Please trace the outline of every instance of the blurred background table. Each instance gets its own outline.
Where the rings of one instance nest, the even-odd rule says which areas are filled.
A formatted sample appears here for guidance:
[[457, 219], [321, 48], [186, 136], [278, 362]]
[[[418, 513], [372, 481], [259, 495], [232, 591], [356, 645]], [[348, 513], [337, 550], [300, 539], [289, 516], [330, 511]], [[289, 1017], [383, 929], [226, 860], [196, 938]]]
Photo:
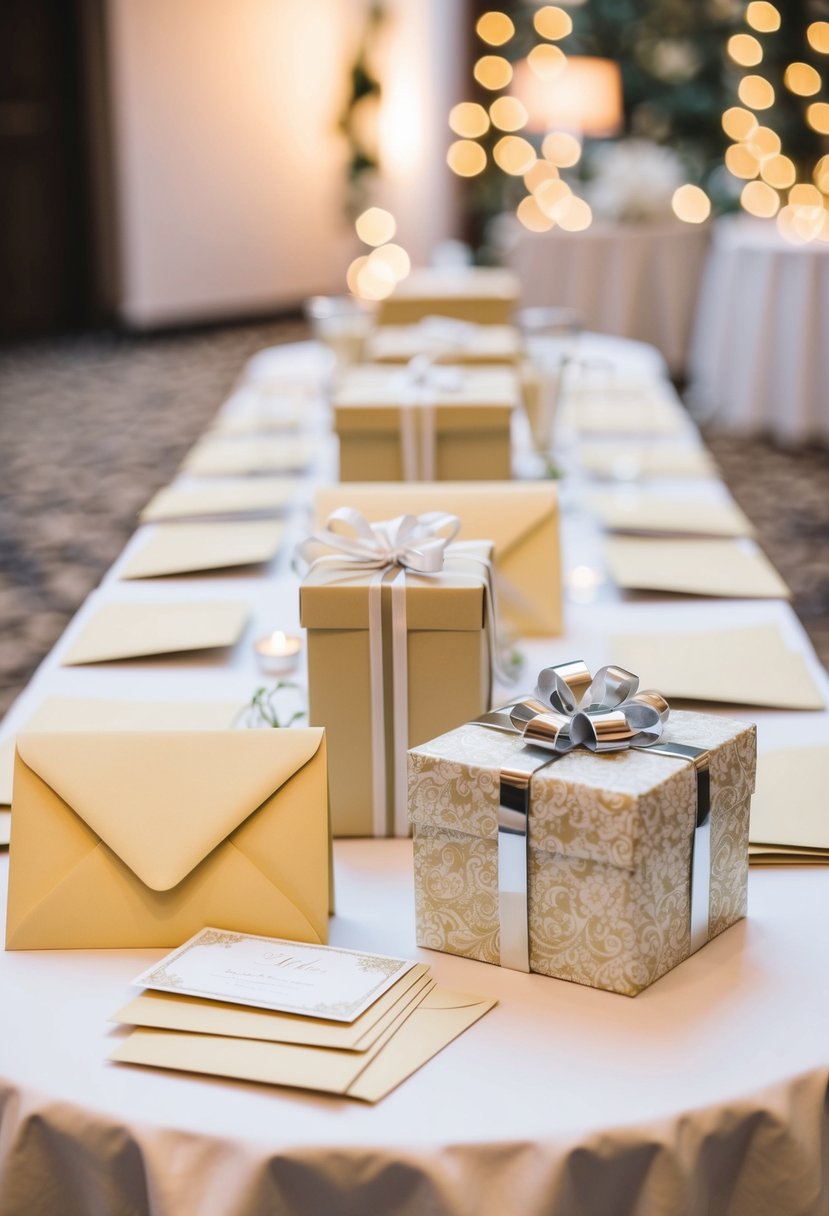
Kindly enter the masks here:
[[597, 222], [583, 232], [569, 233], [558, 230], [533, 234], [514, 224], [507, 238], [506, 264], [519, 276], [523, 306], [550, 305], [565, 306], [575, 310], [588, 330], [650, 343], [661, 352], [673, 376], [681, 374], [685, 369], [696, 301], [710, 233], [709, 225], [693, 226], [670, 220], [635, 223]]
[[829, 255], [828, 244], [796, 245], [780, 236], [772, 223], [730, 217], [717, 222], [705, 269], [690, 355], [690, 399], [699, 412], [720, 429], [744, 434], [765, 433], [786, 444], [829, 439]]

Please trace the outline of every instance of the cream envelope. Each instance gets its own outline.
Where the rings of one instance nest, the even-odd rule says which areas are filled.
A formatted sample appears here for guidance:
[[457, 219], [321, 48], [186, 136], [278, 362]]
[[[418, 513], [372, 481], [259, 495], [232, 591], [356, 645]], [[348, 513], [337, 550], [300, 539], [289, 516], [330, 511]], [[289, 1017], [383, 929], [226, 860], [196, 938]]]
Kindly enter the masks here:
[[[50, 697], [43, 701], [19, 733], [94, 730], [212, 730], [229, 729], [244, 706], [237, 702], [168, 702], [152, 702], [66, 697]], [[12, 737], [0, 744], [0, 805], [11, 805], [15, 741]]]
[[322, 944], [326, 940], [329, 890], [327, 775], [324, 731], [316, 729], [270, 731], [28, 733], [18, 738], [14, 781], [6, 949], [173, 947], [208, 924], [220, 924], [230, 930]]
[[307, 413], [308, 407], [306, 402], [285, 402], [277, 408], [270, 408], [264, 404], [258, 408], [253, 408], [220, 414], [211, 425], [208, 432], [209, 436], [245, 436], [275, 432], [282, 433], [296, 430]]
[[754, 530], [749, 520], [734, 502], [703, 503], [640, 493], [626, 493], [612, 492], [591, 494], [588, 503], [604, 527], [614, 531], [738, 537], [752, 537]]
[[823, 746], [788, 748], [762, 752], [758, 755], [756, 792], [751, 806], [750, 840], [753, 845], [761, 845], [765, 851], [816, 853], [818, 860], [829, 853], [829, 802], [826, 797], [829, 786], [829, 743]]
[[632, 479], [636, 477], [703, 477], [716, 475], [716, 467], [709, 453], [703, 448], [670, 443], [643, 446], [632, 444], [584, 444], [579, 448], [578, 459], [583, 469], [596, 476], [605, 478]]
[[813, 850], [793, 847], [789, 848], [781, 846], [760, 846], [749, 844], [749, 865], [821, 865], [829, 863], [829, 850]]
[[258, 564], [269, 562], [276, 554], [284, 534], [282, 523], [267, 520], [225, 523], [191, 523], [169, 524], [155, 532], [140, 549], [135, 552], [120, 573], [122, 579], [138, 579]]
[[574, 395], [569, 391], [562, 409], [564, 424], [585, 434], [645, 436], [674, 434], [680, 429], [681, 415], [676, 407], [655, 396], [641, 399], [629, 398], [617, 400], [608, 399], [609, 395], [599, 393]]
[[390, 519], [404, 513], [418, 514], [433, 510], [449, 511], [463, 521], [458, 540], [486, 539], [494, 542], [494, 561], [498, 576], [499, 607], [504, 624], [523, 636], [558, 634], [562, 628], [557, 489], [547, 482], [443, 482], [434, 483], [347, 483], [321, 488], [316, 492], [315, 507], [317, 525], [321, 525], [332, 511], [342, 506], [356, 507], [371, 521]]
[[617, 537], [606, 541], [605, 551], [608, 567], [618, 587], [733, 598], [790, 598], [790, 592], [778, 573], [761, 551], [730, 540], [710, 540], [634, 538]]
[[237, 642], [243, 633], [249, 614], [247, 604], [231, 601], [166, 604], [138, 603], [113, 603], [102, 606], [86, 623], [61, 661], [62, 665], [69, 666], [231, 646]]
[[617, 665], [637, 673], [643, 687], [658, 689], [665, 697], [791, 709], [823, 709], [824, 702], [802, 655], [788, 649], [776, 624], [713, 631], [654, 632], [638, 635], [618, 635], [608, 640], [608, 650]]
[[182, 470], [195, 475], [211, 475], [280, 472], [304, 469], [312, 459], [313, 449], [309, 440], [300, 437], [254, 439], [206, 438], [197, 444], [183, 462]]
[[340, 1050], [139, 1028], [114, 1049], [109, 1058], [119, 1062], [152, 1066], [328, 1092], [375, 1103], [398, 1085], [491, 1009], [496, 1001], [468, 994], [435, 989], [409, 1014], [408, 1010], [398, 1015], [398, 1021], [364, 1054]]
[[355, 1051], [367, 1051], [417, 996], [422, 1000], [434, 986], [427, 966], [421, 964], [412, 969], [350, 1024], [340, 1023], [309, 1017], [242, 1007], [221, 1002], [193, 998], [177, 994], [147, 991], [131, 1001], [113, 1016], [112, 1021], [135, 1026], [254, 1039]]
[[272, 514], [283, 511], [297, 493], [298, 481], [281, 478], [228, 478], [185, 488], [174, 484], [160, 490], [139, 515], [142, 522], [155, 522], [192, 517], [258, 514]]

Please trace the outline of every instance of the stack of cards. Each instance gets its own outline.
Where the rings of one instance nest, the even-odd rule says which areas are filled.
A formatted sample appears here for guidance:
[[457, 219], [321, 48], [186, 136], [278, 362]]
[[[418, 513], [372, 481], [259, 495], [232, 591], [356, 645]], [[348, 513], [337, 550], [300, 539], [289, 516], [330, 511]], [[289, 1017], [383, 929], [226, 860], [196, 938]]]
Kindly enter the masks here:
[[495, 1000], [437, 989], [427, 966], [396, 958], [205, 928], [133, 982], [146, 990], [117, 1012], [111, 1020], [134, 1028], [111, 1053], [111, 1060], [326, 1092], [376, 1103], [493, 1007]]
[[829, 740], [824, 746], [777, 749], [758, 755], [757, 784], [751, 811], [749, 856], [751, 864], [826, 864], [829, 860], [829, 811], [825, 793], [829, 785]]

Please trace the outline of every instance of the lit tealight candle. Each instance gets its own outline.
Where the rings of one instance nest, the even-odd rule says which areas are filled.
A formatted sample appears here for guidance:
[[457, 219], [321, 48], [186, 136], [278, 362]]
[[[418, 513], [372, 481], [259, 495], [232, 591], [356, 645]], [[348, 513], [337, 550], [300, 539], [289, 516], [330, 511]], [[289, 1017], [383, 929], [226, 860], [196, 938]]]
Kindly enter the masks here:
[[301, 638], [277, 630], [255, 642], [255, 648], [261, 669], [270, 674], [284, 674], [294, 669], [297, 665], [301, 644]]

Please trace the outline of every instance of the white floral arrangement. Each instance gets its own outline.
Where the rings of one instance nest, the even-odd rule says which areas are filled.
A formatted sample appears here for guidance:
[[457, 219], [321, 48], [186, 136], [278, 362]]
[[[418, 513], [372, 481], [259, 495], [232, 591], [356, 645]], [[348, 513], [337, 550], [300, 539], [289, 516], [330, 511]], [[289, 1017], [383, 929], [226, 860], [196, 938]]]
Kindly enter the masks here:
[[679, 157], [668, 148], [641, 138], [631, 138], [595, 146], [591, 154], [589, 164], [590, 179], [586, 191], [588, 200], [595, 214], [606, 220], [636, 222], [667, 217], [672, 214], [671, 201], [674, 191], [686, 180], [687, 174]]

